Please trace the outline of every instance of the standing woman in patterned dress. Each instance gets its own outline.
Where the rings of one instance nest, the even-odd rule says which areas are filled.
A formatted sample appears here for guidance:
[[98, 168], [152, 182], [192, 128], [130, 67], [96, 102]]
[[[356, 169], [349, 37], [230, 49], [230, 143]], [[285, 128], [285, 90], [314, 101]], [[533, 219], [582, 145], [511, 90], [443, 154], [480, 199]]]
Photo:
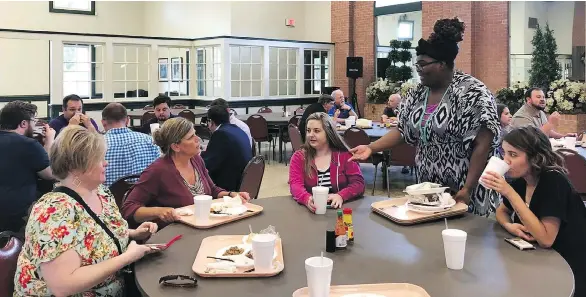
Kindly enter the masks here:
[[383, 137], [367, 146], [359, 146], [351, 150], [354, 155], [353, 160], [366, 160], [372, 153], [388, 149], [405, 142], [416, 147], [417, 182], [429, 181], [442, 184], [456, 191], [455, 199], [469, 204], [469, 211], [477, 215], [486, 216], [493, 214], [500, 199], [499, 194], [478, 185], [479, 178], [489, 158], [494, 154], [497, 146], [500, 127], [494, 98], [486, 86], [479, 80], [467, 74], [454, 70], [454, 62], [459, 50], [458, 42], [462, 41], [465, 25], [458, 18], [437, 20], [433, 32], [427, 40], [420, 39], [416, 48], [417, 60], [415, 66], [422, 82], [408, 92], [399, 114], [399, 129], [393, 129]]

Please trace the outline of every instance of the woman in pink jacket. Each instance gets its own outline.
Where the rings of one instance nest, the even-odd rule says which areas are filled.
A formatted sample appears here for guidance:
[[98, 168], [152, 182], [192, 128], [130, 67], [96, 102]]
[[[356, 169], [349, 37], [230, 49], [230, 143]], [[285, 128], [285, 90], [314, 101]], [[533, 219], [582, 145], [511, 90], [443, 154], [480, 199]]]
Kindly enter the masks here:
[[335, 126], [327, 114], [322, 112], [310, 115], [307, 120], [306, 131], [300, 131], [306, 134], [305, 144], [292, 157], [290, 164], [289, 181], [291, 194], [297, 202], [304, 205], [315, 213], [315, 208], [312, 196], [312, 187], [320, 185], [331, 188], [328, 200], [333, 208], [340, 208], [346, 200], [362, 196], [365, 189], [365, 182], [357, 162], [349, 162], [351, 155], [346, 144], [337, 133]]

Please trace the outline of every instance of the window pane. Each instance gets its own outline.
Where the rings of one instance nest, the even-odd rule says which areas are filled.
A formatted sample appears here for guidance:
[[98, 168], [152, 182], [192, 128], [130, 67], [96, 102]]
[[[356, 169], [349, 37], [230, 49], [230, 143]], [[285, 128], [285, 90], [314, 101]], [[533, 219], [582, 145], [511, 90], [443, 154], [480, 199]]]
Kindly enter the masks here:
[[251, 65], [249, 64], [241, 64], [241, 79], [244, 80], [250, 80], [251, 78]]
[[205, 81], [201, 80], [197, 80], [197, 95], [200, 96], [204, 96], [205, 94]]
[[262, 72], [262, 65], [258, 64], [254, 64], [252, 65], [251, 66], [252, 74], [251, 78], [254, 80], [261, 80]]
[[113, 90], [115, 98], [120, 98], [120, 94], [122, 94], [121, 98], [125, 97], [126, 88], [125, 87], [125, 82], [113, 82]]
[[[114, 64], [113, 67], [112, 72], [113, 70], [113, 79], [114, 81], [118, 81], [125, 80], [125, 68], [125, 64]], [[124, 67], [122, 67], [123, 65]]]
[[240, 47], [240, 62], [243, 63], [250, 63], [251, 61], [251, 51], [250, 47]]
[[231, 67], [231, 80], [240, 80], [240, 64], [232, 64]]
[[214, 72], [213, 76], [214, 80], [218, 80], [221, 79], [221, 65], [219, 64], [214, 64]]
[[240, 58], [239, 47], [232, 47], [230, 48], [231, 52], [231, 63], [238, 63], [240, 62]]
[[312, 72], [311, 70], [312, 66], [307, 65], [305, 66], [304, 67], [304, 79], [311, 79], [312, 77]]
[[68, 45], [64, 45], [64, 54], [63, 56], [64, 62], [71, 62], [76, 60], [75, 50], [75, 46]]
[[274, 96], [278, 95], [278, 81], [274, 80], [271, 80], [269, 83], [269, 96]]
[[102, 95], [103, 97], [103, 82], [93, 82], [92, 85], [92, 92], [91, 97], [94, 97]]
[[287, 65], [285, 64], [279, 64], [279, 79], [287, 79]]
[[113, 52], [114, 62], [125, 62], [125, 51], [124, 47], [120, 46], [115, 46], [113, 47], [114, 53]]
[[240, 97], [240, 82], [231, 82], [231, 96], [234, 97]]
[[261, 81], [253, 81], [252, 84], [252, 96], [257, 96], [255, 97], [261, 96], [261, 91], [262, 85]]
[[126, 80], [133, 81], [139, 80], [138, 79], [138, 65], [136, 64], [126, 64], [125, 70], [126, 72]]
[[103, 53], [104, 49], [103, 46], [99, 45], [92, 45], [94, 53], [93, 62], [97, 62], [99, 63], [103, 62]]
[[90, 62], [90, 53], [89, 46], [79, 46], [77, 47], [76, 48], [76, 61], [79, 62]]
[[150, 65], [140, 64], [138, 66], [138, 80], [144, 81], [148, 81], [150, 80], [149, 75]]
[[278, 77], [277, 68], [277, 64], [272, 64], [270, 65], [269, 66], [269, 79], [277, 79]]
[[213, 90], [214, 92], [214, 84], [212, 80], [208, 80], [207, 82], [206, 80], [206, 92], [205, 96], [212, 96], [214, 95]]
[[321, 51], [321, 64], [323, 65], [327, 65], [329, 64], [328, 53], [327, 51]]
[[319, 56], [319, 51], [312, 51], [312, 60], [313, 64], [317, 65], [321, 64]]
[[138, 51], [137, 62], [143, 63], [147, 64], [150, 63], [150, 47], [138, 47]]
[[313, 82], [313, 90], [312, 90], [314, 94], [319, 94], [319, 92], [321, 89], [321, 85], [320, 81], [316, 80], [314, 81]]
[[204, 63], [205, 59], [205, 50], [201, 49], [197, 49], [196, 54], [196, 59], [197, 63]]
[[311, 59], [311, 50], [304, 50], [304, 64], [311, 64], [312, 60]]
[[184, 81], [180, 83], [180, 95], [185, 96], [189, 95], [189, 83], [188, 81]]
[[72, 66], [74, 66], [72, 70], [75, 71], [82, 71], [89, 72], [91, 67], [91, 63], [87, 62], [77, 62]]
[[288, 95], [296, 95], [296, 81], [290, 80], [287, 82], [288, 88]]
[[292, 65], [288, 66], [288, 79], [296, 79], [297, 75], [296, 77], [297, 66], [290, 66]]
[[250, 97], [251, 95], [251, 82], [249, 81], [244, 81], [242, 82], [241, 83], [241, 97]]
[[272, 47], [270, 48], [269, 49], [269, 63], [277, 63], [277, 61], [278, 49], [273, 47]]
[[169, 58], [170, 56], [169, 52], [169, 48], [165, 47], [159, 47], [158, 50], [158, 57], [161, 58]]
[[289, 49], [288, 54], [288, 64], [297, 64], [297, 50], [295, 49]]
[[330, 68], [326, 67], [324, 69], [324, 79], [329, 80], [330, 78], [329, 73], [329, 69]]
[[287, 63], [287, 49], [282, 48], [280, 49], [279, 50], [279, 60], [278, 60], [280, 65], [286, 65]]
[[262, 54], [262, 48], [260, 47], [252, 47], [251, 50], [251, 62], [253, 63], [260, 64], [262, 60], [263, 55]]
[[304, 94], [312, 94], [311, 84], [311, 80], [304, 80]]
[[214, 81], [213, 84], [213, 96], [219, 97], [217, 96], [223, 96], [222, 88], [222, 84], [221, 81]]
[[280, 80], [279, 83], [279, 95], [287, 95], [287, 81], [285, 80]]

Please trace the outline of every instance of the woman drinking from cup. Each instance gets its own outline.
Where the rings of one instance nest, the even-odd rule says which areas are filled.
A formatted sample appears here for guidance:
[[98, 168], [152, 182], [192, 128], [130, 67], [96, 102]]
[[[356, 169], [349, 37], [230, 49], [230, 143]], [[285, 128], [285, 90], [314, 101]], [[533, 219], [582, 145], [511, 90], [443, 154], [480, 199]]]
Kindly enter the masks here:
[[26, 239], [18, 259], [14, 280], [15, 286], [14, 296], [124, 296], [125, 287], [132, 287], [132, 283], [124, 282], [122, 268], [140, 259], [154, 250], [131, 240], [145, 240], [158, 229], [155, 223], [144, 223], [136, 229], [129, 229], [127, 223], [120, 215], [113, 196], [102, 184], [105, 180], [105, 160], [106, 144], [103, 136], [77, 125], [64, 128], [51, 147], [50, 156], [51, 170], [61, 184], [53, 192], [46, 194], [33, 206], [26, 229]]
[[337, 133], [335, 126], [326, 113], [314, 113], [307, 118], [306, 139], [301, 149], [294, 153], [291, 159], [289, 177], [290, 190], [293, 197], [297, 202], [304, 205], [312, 211], [317, 211], [312, 194], [312, 187], [320, 186], [330, 188], [327, 201], [331, 202], [331, 207], [340, 208], [344, 201], [361, 196], [365, 189], [365, 182], [357, 162], [349, 162], [351, 155], [344, 141]]
[[563, 158], [553, 151], [548, 137], [539, 129], [531, 126], [527, 126], [513, 130], [505, 136], [503, 143], [505, 154], [505, 161], [510, 167], [508, 175], [515, 180], [509, 185], [502, 176], [494, 172], [487, 172], [481, 178], [482, 183], [488, 188], [499, 192], [504, 198], [496, 212], [497, 221], [510, 233], [528, 241], [536, 241], [541, 247], [554, 249], [564, 258], [573, 271], [575, 283], [575, 291], [574, 296], [586, 296], [586, 256], [584, 252], [586, 248], [586, 209], [580, 196], [576, 192], [568, 179], [566, 170], [563, 166]]
[[181, 117], [168, 119], [153, 135], [155, 143], [161, 148], [163, 156], [146, 168], [124, 202], [122, 209], [123, 216], [128, 220], [139, 222], [154, 220], [170, 223], [178, 219], [178, 215], [173, 209], [194, 204], [194, 196], [207, 195], [217, 198], [221, 198], [225, 196], [235, 197], [239, 196], [244, 203], [250, 199], [249, 194], [245, 192], [229, 192], [215, 185], [210, 177], [200, 154], [200, 144], [192, 123]]

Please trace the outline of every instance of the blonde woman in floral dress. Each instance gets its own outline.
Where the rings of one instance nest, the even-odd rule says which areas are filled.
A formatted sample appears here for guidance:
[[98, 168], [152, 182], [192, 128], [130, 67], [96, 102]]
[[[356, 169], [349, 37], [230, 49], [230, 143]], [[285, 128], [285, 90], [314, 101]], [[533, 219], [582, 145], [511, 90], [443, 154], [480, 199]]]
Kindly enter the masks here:
[[[55, 177], [60, 179], [60, 187], [53, 192], [46, 194], [34, 205], [26, 227], [26, 237], [22, 252], [19, 256], [15, 280], [15, 289], [14, 296], [125, 296], [124, 278], [120, 270], [151, 252], [150, 248], [129, 240], [144, 240], [157, 230], [156, 224], [145, 222], [135, 230], [129, 229], [127, 223], [121, 216], [112, 195], [102, 184], [105, 179], [105, 143], [102, 136], [79, 126], [65, 128], [57, 138], [50, 151], [51, 168]], [[85, 207], [89, 208], [109, 230], [115, 238], [110, 237], [106, 231], [94, 220]]]

